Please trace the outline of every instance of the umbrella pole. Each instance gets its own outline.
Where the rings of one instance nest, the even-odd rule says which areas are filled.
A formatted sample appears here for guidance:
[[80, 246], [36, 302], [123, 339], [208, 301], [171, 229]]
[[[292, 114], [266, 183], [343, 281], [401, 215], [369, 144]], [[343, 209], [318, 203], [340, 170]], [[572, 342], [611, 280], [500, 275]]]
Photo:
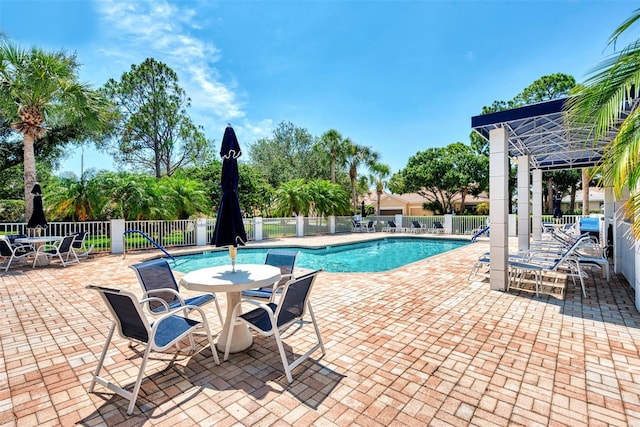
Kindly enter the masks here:
[[229, 254], [231, 258], [232, 267], [232, 271], [235, 272], [235, 267], [237, 252], [237, 247], [231, 246], [229, 248]]

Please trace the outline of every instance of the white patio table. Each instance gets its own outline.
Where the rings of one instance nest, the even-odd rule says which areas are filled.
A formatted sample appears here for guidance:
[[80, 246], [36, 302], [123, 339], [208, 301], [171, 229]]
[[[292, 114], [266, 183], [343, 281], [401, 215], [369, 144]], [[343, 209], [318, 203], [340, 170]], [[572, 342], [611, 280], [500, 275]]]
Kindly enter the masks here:
[[[241, 300], [241, 291], [270, 285], [276, 283], [280, 278], [281, 273], [278, 267], [261, 264], [238, 264], [234, 273], [230, 265], [205, 268], [188, 273], [180, 280], [180, 285], [187, 289], [204, 292], [226, 292], [227, 306], [225, 321], [217, 342], [218, 351], [225, 351], [228, 332], [233, 309]], [[233, 335], [233, 339], [230, 348], [230, 352], [240, 352], [250, 347], [252, 343], [252, 334], [246, 325], [237, 325]]]
[[[43, 236], [39, 237], [33, 237], [19, 238], [15, 239], [15, 243], [25, 244], [29, 244], [34, 245], [36, 250], [41, 246], [48, 243], [61, 241], [63, 237], [53, 236]], [[38, 258], [35, 263], [36, 266], [44, 266], [49, 264], [49, 259], [46, 255], [42, 253], [38, 255]]]

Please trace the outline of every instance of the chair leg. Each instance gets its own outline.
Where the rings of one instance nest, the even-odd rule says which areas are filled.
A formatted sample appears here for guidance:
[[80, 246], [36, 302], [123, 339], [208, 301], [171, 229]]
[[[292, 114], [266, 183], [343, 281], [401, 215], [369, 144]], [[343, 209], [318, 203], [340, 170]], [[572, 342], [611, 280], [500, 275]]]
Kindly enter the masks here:
[[105, 343], [97, 366], [91, 383], [89, 388], [89, 392], [93, 392], [96, 380], [99, 376], [99, 373], [102, 367], [112, 338], [116, 327], [116, 323], [113, 323], [108, 334], [107, 339]]
[[322, 338], [321, 337], [318, 325], [317, 324], [316, 319], [311, 306], [310, 301], [308, 301], [307, 304], [310, 315], [311, 318], [317, 335], [321, 350], [323, 355], [326, 355], [326, 353]]
[[147, 342], [142, 362], [132, 393], [129, 405], [128, 404], [127, 414], [131, 415], [135, 406], [138, 394], [141, 387], [141, 383], [144, 375], [144, 371], [146, 367], [147, 360], [151, 350], [151, 344]]
[[228, 357], [235, 327], [236, 321], [236, 310], [239, 305], [235, 307], [234, 306], [230, 322], [229, 328], [227, 333], [227, 337], [225, 351], [223, 359], [224, 361], [228, 360]]
[[204, 325], [209, 345], [211, 349], [216, 365], [220, 365], [220, 362], [215, 345], [214, 346], [213, 340], [208, 323], [208, 322], [205, 316], [202, 316], [202, 321]]
[[218, 300], [216, 295], [214, 295], [214, 301], [221, 325], [224, 325], [224, 321], [221, 310], [219, 305]]
[[290, 384], [294, 381], [293, 380], [289, 366], [284, 348], [278, 329], [274, 327], [274, 331], [273, 335], [276, 341], [281, 358], [287, 379]]

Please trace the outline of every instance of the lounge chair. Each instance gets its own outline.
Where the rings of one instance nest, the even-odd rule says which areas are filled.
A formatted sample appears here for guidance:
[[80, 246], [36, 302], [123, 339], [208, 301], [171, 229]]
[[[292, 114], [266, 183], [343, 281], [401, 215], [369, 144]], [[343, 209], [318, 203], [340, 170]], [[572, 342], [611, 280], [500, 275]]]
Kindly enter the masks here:
[[444, 233], [444, 227], [440, 221], [434, 221], [433, 224], [433, 226], [428, 229], [428, 232], [431, 233], [436, 234], [440, 234]]
[[384, 232], [395, 232], [397, 231], [397, 227], [394, 221], [387, 221], [387, 226], [383, 227], [382, 230]]
[[32, 268], [38, 264], [38, 260], [42, 257], [46, 257], [49, 261], [54, 258], [58, 257], [63, 267], [70, 263], [79, 263], [79, 260], [73, 247], [73, 243], [75, 239], [75, 235], [69, 235], [64, 237], [60, 241], [53, 243], [46, 243], [38, 247], [36, 251]]
[[[509, 272], [508, 290], [511, 288], [529, 290], [520, 286], [522, 282], [526, 280], [526, 275], [533, 275], [535, 286], [535, 291], [537, 297], [542, 284], [543, 277], [551, 273], [559, 273], [572, 279], [575, 285], [575, 277], [579, 278], [581, 287], [584, 297], [586, 297], [586, 292], [584, 282], [585, 275], [584, 271], [580, 268], [579, 257], [576, 252], [581, 243], [589, 239], [589, 236], [585, 236], [575, 242], [568, 248], [561, 252], [553, 251], [524, 251], [513, 254], [509, 254], [508, 262]], [[489, 254], [485, 253], [475, 262], [468, 279], [470, 279], [477, 274], [480, 268], [485, 268], [490, 266], [490, 261]]]
[[[195, 344], [192, 334], [197, 329], [205, 331], [212, 354], [216, 364], [220, 364], [204, 311], [199, 307], [186, 305], [171, 310], [162, 299], [153, 297], [139, 301], [134, 294], [126, 291], [90, 285], [86, 287], [99, 292], [113, 317], [113, 321], [88, 391], [93, 392], [96, 382], [129, 401], [127, 414], [131, 416], [140, 390], [146, 364], [151, 351], [163, 352], [186, 337], [190, 337], [192, 349], [195, 352]], [[113, 335], [116, 330], [122, 338], [135, 343], [140, 343], [145, 345], [142, 361], [131, 392], [100, 376], [100, 371], [105, 361]], [[164, 315], [150, 324], [143, 312], [142, 305], [150, 300], [154, 300], [165, 307]], [[198, 313], [199, 321], [192, 318], [193, 312]]]
[[35, 251], [33, 246], [25, 244], [11, 244], [9, 240], [3, 236], [0, 236], [0, 256], [6, 264], [4, 267], [5, 273], [14, 261], [26, 261], [30, 258], [35, 256]]
[[[245, 324], [250, 328], [266, 337], [273, 336], [276, 341], [288, 382], [293, 383], [291, 371], [320, 347], [324, 356], [326, 353], [320, 333], [309, 299], [313, 284], [319, 272], [315, 271], [308, 274], [289, 281], [282, 288], [282, 292], [277, 303], [271, 302], [267, 304], [258, 301], [244, 300], [245, 303], [250, 303], [258, 307], [242, 315], [240, 311], [242, 303], [237, 304], [233, 309], [231, 320], [224, 357], [225, 362], [227, 360], [235, 326]], [[282, 341], [281, 334], [296, 321], [301, 321], [308, 310], [314, 327], [318, 342], [311, 348], [291, 363], [288, 362]], [[291, 334], [302, 330], [303, 326], [295, 329]]]
[[417, 221], [413, 220], [412, 222], [412, 226], [410, 230], [413, 233], [420, 233], [425, 232], [427, 231], [426, 227], [424, 227]]
[[259, 299], [267, 299], [271, 301], [274, 296], [274, 285], [277, 288], [283, 285], [288, 281], [294, 278], [294, 271], [295, 265], [299, 251], [290, 251], [278, 249], [270, 249], [267, 254], [265, 261], [266, 265], [274, 266], [279, 268], [281, 272], [281, 277], [278, 282], [269, 286], [256, 289], [253, 289], [242, 291], [242, 296], [246, 298]]
[[[192, 305], [201, 307], [211, 302], [214, 302], [221, 324], [223, 324], [223, 317], [216, 296], [211, 293], [206, 293], [191, 297], [185, 298], [179, 291], [179, 287], [176, 281], [170, 266], [165, 259], [159, 258], [131, 265], [130, 267], [135, 271], [142, 289], [145, 294], [145, 298], [150, 297], [154, 297], [162, 299], [168, 306], [171, 309], [186, 305]], [[151, 314], [156, 315], [164, 313], [164, 304], [159, 303], [157, 300], [153, 300], [148, 303], [148, 308]]]

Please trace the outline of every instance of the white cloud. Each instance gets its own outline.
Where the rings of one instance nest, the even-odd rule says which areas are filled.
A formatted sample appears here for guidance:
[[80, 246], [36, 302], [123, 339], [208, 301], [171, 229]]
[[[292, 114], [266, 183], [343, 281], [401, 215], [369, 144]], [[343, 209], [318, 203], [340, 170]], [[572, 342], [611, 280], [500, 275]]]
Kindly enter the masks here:
[[465, 60], [468, 62], [472, 62], [474, 60], [475, 56], [473, 51], [467, 51], [467, 53], [465, 55]]
[[182, 2], [174, 4], [163, 1], [104, 0], [97, 3], [104, 26], [104, 30], [109, 32], [107, 38], [112, 41], [114, 46], [105, 47], [104, 52], [114, 61], [120, 62], [124, 60], [131, 61], [129, 65], [141, 63], [145, 58], [152, 57], [165, 63], [179, 75], [180, 83], [192, 100], [192, 106], [199, 116], [214, 115], [213, 122], [222, 122], [246, 116], [234, 90], [235, 82], [225, 82], [220, 78], [221, 74], [213, 65], [220, 60], [221, 53], [215, 45], [192, 36], [191, 32], [201, 29], [201, 24], [197, 22], [197, 12]]

